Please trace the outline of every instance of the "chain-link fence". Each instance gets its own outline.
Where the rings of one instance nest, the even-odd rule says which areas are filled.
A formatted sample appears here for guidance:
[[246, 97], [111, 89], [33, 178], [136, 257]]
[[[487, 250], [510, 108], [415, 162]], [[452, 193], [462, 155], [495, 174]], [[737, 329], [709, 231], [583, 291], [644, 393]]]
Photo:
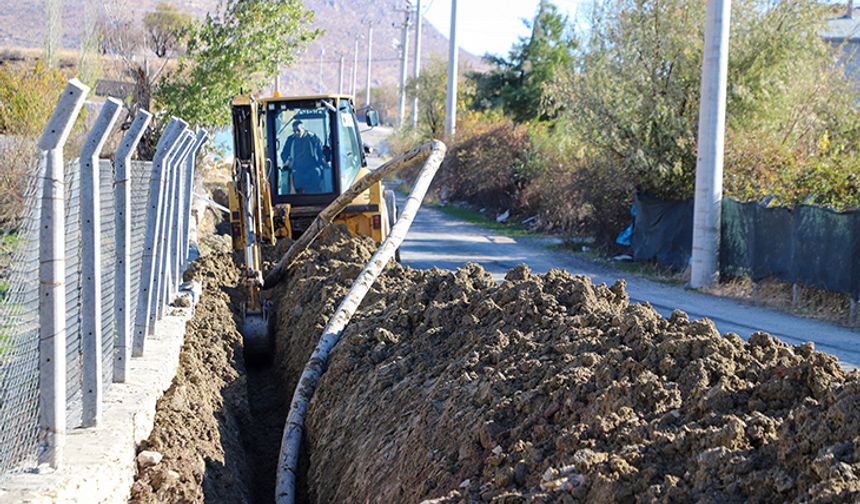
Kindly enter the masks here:
[[81, 387], [77, 386], [82, 380], [81, 358], [82, 354], [81, 329], [81, 249], [80, 164], [76, 161], [66, 165], [65, 174], [65, 294], [66, 334], [66, 381], [67, 425], [72, 428], [80, 426], [81, 420]]
[[[23, 192], [24, 200], [30, 203], [21, 209], [20, 225], [4, 229], [0, 238], [0, 319], [0, 409], [0, 472], [6, 471], [15, 464], [31, 465], [36, 462], [36, 451], [39, 439], [39, 246], [40, 206], [38, 202], [41, 181], [36, 177], [30, 177]], [[33, 165], [26, 173], [32, 174], [36, 171]]]
[[[141, 296], [141, 274], [143, 253], [144, 249], [147, 208], [149, 196], [150, 181], [153, 163], [133, 162], [130, 167], [131, 199], [130, 205], [131, 225], [131, 237], [129, 257], [130, 271], [129, 287], [132, 298], [132, 306], [137, 306]], [[130, 313], [131, 321], [131, 327], [135, 327], [136, 319], [136, 310], [132, 309]]]
[[[114, 162], [97, 159], [121, 111], [121, 103], [108, 99], [88, 134], [80, 160], [63, 161], [63, 147], [88, 89], [76, 81], [70, 81], [39, 143], [41, 157], [25, 187], [20, 224], [0, 232], [0, 477], [43, 463], [60, 465], [66, 429], [99, 425], [104, 392], [126, 380], [135, 326], [169, 302], [179, 290], [178, 284], [162, 292], [152, 286], [163, 275], [178, 276], [177, 268], [157, 269], [158, 248], [151, 245], [165, 242], [170, 230], [156, 223], [176, 221], [191, 205], [190, 191], [171, 201], [158, 195], [167, 189], [167, 181], [193, 168], [195, 157], [207, 136], [201, 130], [195, 138], [194, 148], [177, 155], [180, 141], [193, 136], [185, 122], [174, 118], [169, 122], [152, 163], [129, 160], [151, 118], [149, 112], [140, 111], [121, 140]], [[161, 253], [168, 257], [167, 266], [188, 255], [180, 236], [173, 236]], [[144, 334], [153, 333], [149, 323]], [[62, 216], [65, 225], [57, 229]], [[150, 300], [148, 293], [160, 293]]]

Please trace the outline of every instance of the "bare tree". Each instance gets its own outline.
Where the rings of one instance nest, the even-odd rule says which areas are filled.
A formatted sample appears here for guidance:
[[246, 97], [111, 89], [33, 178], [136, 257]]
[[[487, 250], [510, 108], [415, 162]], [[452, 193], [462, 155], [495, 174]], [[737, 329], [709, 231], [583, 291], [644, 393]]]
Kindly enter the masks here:
[[44, 46], [44, 59], [47, 67], [52, 68], [56, 67], [59, 56], [59, 51], [62, 46], [62, 13], [64, 4], [64, 0], [44, 0], [45, 31]]
[[90, 86], [94, 85], [101, 71], [101, 66], [98, 55], [99, 43], [101, 36], [101, 31], [98, 24], [99, 14], [101, 9], [100, 2], [96, 0], [85, 0], [84, 5], [84, 21], [83, 32], [80, 44], [80, 51], [79, 72], [81, 80]]

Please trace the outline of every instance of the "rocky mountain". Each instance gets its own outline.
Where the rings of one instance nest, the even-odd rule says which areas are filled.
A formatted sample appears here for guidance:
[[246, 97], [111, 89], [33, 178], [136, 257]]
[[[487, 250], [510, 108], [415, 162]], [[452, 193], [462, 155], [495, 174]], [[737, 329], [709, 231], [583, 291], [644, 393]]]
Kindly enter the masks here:
[[[372, 86], [393, 85], [399, 81], [399, 49], [405, 2], [401, 0], [304, 0], [305, 7], [314, 12], [314, 25], [323, 29], [325, 34], [309, 46], [294, 66], [285, 70], [282, 80], [285, 93], [298, 94], [317, 93], [320, 87], [320, 58], [322, 50], [322, 79], [324, 91], [336, 91], [340, 56], [345, 56], [344, 89], [349, 91], [353, 64], [354, 42], [358, 36], [359, 43], [357, 89], [365, 89], [368, 26], [373, 26], [373, 45]], [[35, 48], [42, 47], [45, 34], [43, 19], [43, 0], [10, 0], [0, 11], [0, 47], [14, 47]], [[84, 24], [84, 0], [65, 0], [62, 20], [63, 32], [63, 45], [67, 48], [79, 47]], [[161, 0], [111, 0], [99, 3], [102, 16], [121, 16], [139, 23], [145, 13], [154, 9]], [[426, 21], [422, 28], [422, 61], [427, 62], [434, 57], [447, 58], [448, 40]], [[208, 12], [218, 12], [221, 0], [172, 0], [168, 2], [199, 19]], [[460, 59], [474, 67], [481, 65], [479, 57], [462, 51]], [[414, 25], [410, 30], [410, 61], [414, 50]]]

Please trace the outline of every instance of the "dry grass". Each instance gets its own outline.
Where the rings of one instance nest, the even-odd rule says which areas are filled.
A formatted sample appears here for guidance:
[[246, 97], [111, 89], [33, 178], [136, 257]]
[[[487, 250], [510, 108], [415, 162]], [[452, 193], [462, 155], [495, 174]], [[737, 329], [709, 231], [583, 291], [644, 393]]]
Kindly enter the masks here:
[[25, 200], [28, 186], [36, 174], [37, 151], [34, 139], [23, 137], [0, 136], [0, 227], [5, 232], [16, 229], [20, 223], [26, 208]]
[[[42, 57], [44, 51], [40, 48], [0, 47], [0, 65], [7, 65], [14, 69], [32, 69], [37, 59]], [[101, 65], [99, 78], [104, 79], [126, 81], [130, 79], [127, 75], [127, 66], [121, 57], [110, 55], [99, 55]], [[58, 68], [69, 77], [75, 76], [81, 56], [80, 50], [74, 49], [60, 49], [58, 57]], [[174, 59], [163, 60], [150, 54], [150, 67], [153, 71], [161, 68], [164, 63], [165, 70], [174, 70], [178, 62]]]
[[860, 320], [850, 321], [850, 309], [851, 301], [849, 295], [815, 288], [798, 285], [798, 295], [795, 303], [793, 299], [793, 284], [769, 280], [764, 280], [760, 282], [753, 282], [749, 277], [737, 277], [724, 280], [714, 287], [704, 290], [710, 294], [739, 299], [753, 304], [777, 309], [810, 318], [824, 320], [851, 327], [860, 327]]
[[[31, 68], [36, 60], [42, 57], [43, 49], [39, 48], [4, 47], [0, 49], [0, 64], [4, 65], [8, 65], [12, 67]], [[71, 70], [76, 68], [80, 59], [80, 51], [71, 49], [62, 49], [58, 51], [58, 67], [62, 70]]]

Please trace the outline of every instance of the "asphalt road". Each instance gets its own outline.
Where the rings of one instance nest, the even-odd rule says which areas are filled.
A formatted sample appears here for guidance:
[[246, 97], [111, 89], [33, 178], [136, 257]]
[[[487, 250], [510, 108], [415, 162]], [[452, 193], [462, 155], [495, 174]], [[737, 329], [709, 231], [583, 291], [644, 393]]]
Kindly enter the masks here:
[[[424, 205], [420, 210], [401, 249], [402, 264], [417, 268], [437, 267], [455, 270], [467, 262], [477, 262], [501, 281], [508, 269], [525, 262], [536, 273], [543, 273], [553, 268], [561, 268], [575, 274], [589, 275], [597, 283], [613, 284], [619, 277], [626, 279], [631, 300], [649, 303], [666, 317], [676, 308], [687, 312], [691, 318], [710, 318], [721, 332], [734, 332], [745, 338], [757, 331], [763, 331], [778, 337], [787, 343], [796, 344], [812, 341], [817, 349], [836, 355], [848, 369], [860, 367], [860, 331], [748, 304], [732, 299], [713, 296], [671, 285], [662, 284], [598, 264], [573, 254], [549, 248], [550, 239], [534, 237], [508, 237], [471, 223], [450, 216], [435, 208]], [[377, 143], [384, 138], [384, 131], [366, 140]]]

